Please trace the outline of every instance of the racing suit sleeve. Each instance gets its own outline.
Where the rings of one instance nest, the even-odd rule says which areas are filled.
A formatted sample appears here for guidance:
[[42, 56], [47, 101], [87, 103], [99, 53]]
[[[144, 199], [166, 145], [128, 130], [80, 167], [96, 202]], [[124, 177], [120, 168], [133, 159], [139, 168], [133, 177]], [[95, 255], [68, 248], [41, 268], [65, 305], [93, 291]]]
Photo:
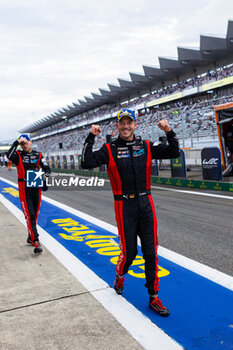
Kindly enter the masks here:
[[18, 165], [19, 161], [19, 156], [16, 152], [16, 150], [19, 144], [18, 140], [16, 140], [12, 145], [10, 149], [8, 150], [7, 154], [7, 158], [12, 161], [15, 165]]
[[39, 164], [41, 168], [42, 168], [45, 173], [46, 176], [49, 176], [51, 174], [51, 170], [48, 164], [43, 156], [42, 156]]
[[172, 130], [171, 130], [167, 133], [166, 133], [168, 144], [168, 145], [165, 144], [153, 145], [152, 141], [151, 143], [151, 153], [152, 159], [166, 159], [177, 158], [180, 156], [179, 143], [179, 142], [174, 131]]
[[103, 164], [108, 164], [108, 152], [106, 146], [104, 145], [97, 151], [92, 152], [94, 151], [92, 149], [94, 144], [95, 136], [94, 134], [90, 133], [89, 134], [85, 141], [84, 147], [82, 153], [81, 165], [83, 169], [88, 169], [97, 167]]

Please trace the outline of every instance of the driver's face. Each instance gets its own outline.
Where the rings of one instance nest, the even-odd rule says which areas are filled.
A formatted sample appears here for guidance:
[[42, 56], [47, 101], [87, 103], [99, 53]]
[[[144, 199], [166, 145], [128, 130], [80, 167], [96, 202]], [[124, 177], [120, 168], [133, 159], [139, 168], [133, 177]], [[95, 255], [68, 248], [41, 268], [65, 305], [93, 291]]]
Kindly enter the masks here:
[[25, 152], [30, 152], [31, 151], [31, 147], [32, 141], [30, 140], [31, 141], [23, 142], [21, 144], [22, 150]]
[[136, 129], [137, 125], [137, 123], [131, 118], [127, 116], [124, 116], [119, 120], [117, 124], [119, 135], [122, 139], [126, 141], [130, 141], [133, 140], [134, 134], [134, 130]]

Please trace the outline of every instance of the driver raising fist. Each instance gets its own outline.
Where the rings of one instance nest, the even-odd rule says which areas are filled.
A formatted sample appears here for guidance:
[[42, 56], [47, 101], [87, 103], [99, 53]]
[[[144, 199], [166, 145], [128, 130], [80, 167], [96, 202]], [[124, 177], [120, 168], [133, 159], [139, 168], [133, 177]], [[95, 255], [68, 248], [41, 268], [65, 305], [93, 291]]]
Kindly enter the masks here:
[[155, 145], [151, 142], [147, 140], [142, 140], [140, 136], [135, 137], [134, 132], [137, 126], [135, 114], [132, 110], [126, 109], [122, 109], [117, 115], [118, 138], [110, 143], [104, 144], [100, 150], [93, 152], [92, 149], [95, 137], [101, 132], [100, 125], [92, 125], [89, 136], [86, 138], [82, 156], [82, 167], [87, 169], [97, 167], [103, 164], [107, 164], [107, 171], [109, 176], [114, 197], [114, 201], [115, 213], [121, 250], [116, 268], [116, 275], [114, 286], [116, 293], [122, 294], [124, 286], [125, 275], [137, 254], [137, 236], [140, 236], [143, 255], [145, 262], [146, 285], [149, 295], [149, 306], [161, 316], [169, 316], [169, 310], [162, 303], [158, 296], [159, 287], [157, 251], [158, 243], [158, 237], [157, 233], [158, 229], [156, 216], [151, 191], [151, 179], [152, 159], [167, 159], [179, 157], [179, 144], [175, 134], [166, 120], [162, 120], [156, 125], [167, 134], [168, 145], [163, 144]]

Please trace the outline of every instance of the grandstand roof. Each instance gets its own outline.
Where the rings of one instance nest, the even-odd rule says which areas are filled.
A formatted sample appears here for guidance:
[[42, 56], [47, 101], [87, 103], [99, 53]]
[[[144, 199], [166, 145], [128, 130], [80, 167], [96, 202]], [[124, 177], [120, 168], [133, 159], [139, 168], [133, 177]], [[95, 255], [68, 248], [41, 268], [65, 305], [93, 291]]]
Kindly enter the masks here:
[[142, 65], [144, 74], [129, 72], [130, 80], [117, 78], [119, 85], [111, 84], [107, 84], [110, 90], [99, 88], [100, 93], [91, 93], [92, 96], [84, 96], [84, 100], [78, 100], [71, 106], [61, 109], [34, 123], [20, 130], [20, 132], [25, 132], [32, 133], [64, 119], [64, 117], [69, 118], [104, 104], [115, 103], [139, 96], [162, 87], [167, 84], [172, 84], [205, 72], [210, 69], [229, 64], [233, 62], [233, 20], [228, 21], [227, 33], [225, 38], [212, 36], [200, 35], [200, 49], [194, 49], [182, 47], [177, 47], [178, 59], [159, 57], [159, 63], [160, 67]]

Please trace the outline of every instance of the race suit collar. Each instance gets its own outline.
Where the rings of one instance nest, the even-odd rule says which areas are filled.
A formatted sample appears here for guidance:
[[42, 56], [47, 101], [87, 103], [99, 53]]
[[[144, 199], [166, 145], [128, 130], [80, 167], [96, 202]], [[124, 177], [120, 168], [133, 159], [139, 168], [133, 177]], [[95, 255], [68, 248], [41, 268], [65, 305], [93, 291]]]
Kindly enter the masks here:
[[134, 137], [133, 141], [126, 141], [120, 138], [120, 136], [118, 136], [118, 139], [121, 144], [125, 146], [130, 146], [135, 144], [136, 139], [135, 138], [135, 134]]

